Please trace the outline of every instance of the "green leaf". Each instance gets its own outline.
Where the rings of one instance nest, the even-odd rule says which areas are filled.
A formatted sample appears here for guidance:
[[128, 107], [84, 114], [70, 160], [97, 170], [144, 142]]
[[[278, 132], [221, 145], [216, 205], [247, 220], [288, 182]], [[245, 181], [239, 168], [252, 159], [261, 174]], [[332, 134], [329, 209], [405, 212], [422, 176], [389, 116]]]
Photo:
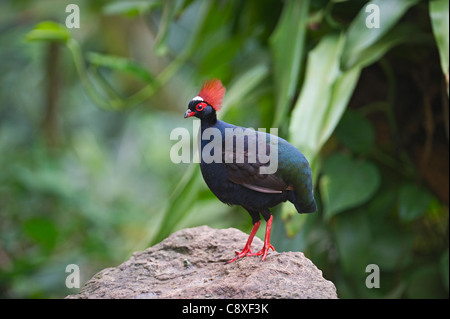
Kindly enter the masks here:
[[111, 55], [107, 55], [91, 52], [87, 54], [87, 59], [94, 65], [98, 67], [104, 67], [112, 69], [117, 71], [121, 71], [129, 73], [143, 80], [148, 83], [152, 83], [154, 80], [153, 76], [142, 66], [139, 64], [126, 58]]
[[42, 41], [57, 42], [66, 43], [71, 37], [70, 33], [66, 27], [60, 24], [50, 21], [45, 21], [38, 24], [26, 35], [25, 39], [28, 41]]
[[384, 271], [392, 271], [407, 267], [412, 261], [413, 236], [410, 232], [406, 232], [391, 224], [374, 227], [373, 223], [371, 223], [371, 228], [373, 231], [373, 238], [370, 244], [370, 254], [375, 263]]
[[169, 50], [167, 42], [168, 32], [169, 32], [169, 28], [178, 10], [182, 7], [184, 0], [174, 0], [170, 1], [163, 1], [163, 11], [160, 24], [158, 33], [155, 41], [155, 45], [154, 52], [159, 56], [163, 56], [167, 54]]
[[221, 110], [221, 116], [224, 116], [228, 111], [230, 107], [237, 103], [250, 94], [254, 91], [267, 76], [269, 74], [269, 70], [266, 64], [260, 63], [251, 68], [238, 76], [229, 86], [227, 90], [227, 93], [224, 98], [223, 107]]
[[[330, 99], [328, 102], [319, 133], [318, 137], [319, 137], [317, 145], [321, 147], [326, 142], [333, 132], [338, 124], [346, 108], [360, 76], [361, 70], [358, 66], [340, 74], [332, 86], [331, 91]], [[317, 147], [317, 151], [321, 150]]]
[[289, 128], [290, 138], [291, 143], [302, 151], [311, 163], [314, 175], [315, 171], [314, 160], [317, 154], [334, 130], [346, 108], [360, 75], [360, 68], [356, 67], [345, 72], [339, 71], [339, 62], [344, 41], [343, 35], [333, 34], [325, 37], [318, 44], [308, 55], [305, 80], [299, 97], [293, 110]]
[[[350, 25], [347, 32], [346, 40], [342, 55], [341, 64], [342, 69], [346, 70], [358, 65], [364, 66], [369, 64], [381, 57], [390, 47], [402, 39], [407, 35], [406, 39], [411, 38], [407, 30], [403, 30], [392, 35], [391, 30], [410, 7], [416, 4], [419, 0], [405, 0], [401, 1], [381, 0], [374, 0], [367, 3], [360, 11]], [[378, 8], [380, 28], [370, 28], [366, 26], [366, 19], [370, 18], [371, 12], [365, 12], [368, 5], [374, 5]], [[389, 38], [383, 39], [386, 34]]]
[[[232, 38], [221, 36], [219, 34], [226, 34], [226, 31], [222, 32], [218, 31], [218, 35], [215, 38], [218, 42], [213, 45], [210, 41], [211, 47], [207, 48], [208, 53], [204, 55], [201, 62], [199, 66], [199, 74], [210, 74], [211, 76], [215, 74], [227, 74], [230, 70], [229, 63], [242, 49], [242, 39], [238, 37]], [[219, 70], [223, 67], [224, 72]], [[220, 29], [226, 29], [224, 27]]]
[[400, 188], [399, 192], [398, 205], [398, 211], [399, 217], [402, 221], [409, 222], [414, 220], [425, 214], [432, 198], [432, 196], [429, 191], [425, 189], [414, 184], [406, 184]]
[[309, 52], [307, 62], [305, 80], [299, 97], [293, 110], [289, 128], [290, 130], [290, 141], [304, 153], [307, 158], [313, 157], [321, 147], [318, 144], [320, 132], [322, 127], [323, 119], [327, 111], [328, 104], [331, 96], [331, 87], [338, 76], [339, 71], [337, 62], [340, 55], [342, 44], [342, 37], [334, 34], [324, 37], [314, 49]]
[[285, 3], [280, 20], [275, 30], [270, 39], [270, 46], [273, 57], [273, 61], [277, 106], [274, 125], [276, 128], [282, 122], [293, 99], [301, 70], [301, 65], [304, 53], [304, 46], [309, 8], [309, 0], [298, 1], [296, 0], [290, 0]]
[[133, 16], [147, 12], [156, 7], [161, 6], [161, 1], [157, 0], [147, 0], [145, 1], [117, 1], [107, 4], [102, 8], [102, 12], [106, 15], [110, 15], [121, 14], [129, 16]]
[[56, 237], [57, 239], [58, 232], [55, 225], [51, 220], [43, 218], [32, 218], [24, 223], [23, 225], [25, 233], [37, 243], [41, 245], [45, 249], [49, 250], [53, 248], [56, 242]]
[[443, 74], [447, 76], [447, 94], [448, 92], [448, 85], [449, 63], [449, 2], [446, 0], [436, 0], [429, 2], [429, 9], [433, 32], [439, 51], [441, 66]]
[[338, 250], [339, 256], [339, 262], [345, 273], [352, 274], [354, 281], [359, 282], [359, 280], [363, 286], [365, 281], [360, 279], [367, 274], [363, 271], [369, 262], [370, 254], [370, 250], [368, 248], [371, 243], [371, 236], [370, 221], [364, 213], [359, 211], [355, 211], [339, 215], [332, 227]]
[[[421, 31], [418, 26], [409, 24], [402, 24], [395, 27], [372, 45], [362, 50], [358, 54], [351, 57], [352, 63], [343, 67], [351, 67], [354, 65], [358, 65], [361, 67], [366, 67], [377, 61], [381, 58], [393, 47], [402, 43], [413, 43], [422, 42], [429, 38], [429, 35]], [[410, 35], [414, 34], [414, 36]]]
[[353, 151], [357, 153], [367, 153], [372, 147], [374, 143], [375, 139], [375, 132], [371, 123], [363, 116], [356, 112], [351, 110], [347, 110], [341, 120], [335, 131], [336, 135], [341, 142], [348, 147]]
[[380, 175], [376, 166], [371, 162], [364, 160], [356, 160], [347, 155], [338, 153], [327, 158], [324, 163], [323, 168], [323, 174], [320, 180], [320, 189], [323, 200], [325, 218], [329, 220], [333, 216], [339, 213], [362, 204], [372, 197], [380, 185]]
[[408, 281], [408, 287], [406, 292], [407, 298], [416, 299], [432, 299], [443, 298], [444, 289], [442, 286], [441, 277], [438, 265], [430, 263], [419, 267], [415, 268], [413, 272]]

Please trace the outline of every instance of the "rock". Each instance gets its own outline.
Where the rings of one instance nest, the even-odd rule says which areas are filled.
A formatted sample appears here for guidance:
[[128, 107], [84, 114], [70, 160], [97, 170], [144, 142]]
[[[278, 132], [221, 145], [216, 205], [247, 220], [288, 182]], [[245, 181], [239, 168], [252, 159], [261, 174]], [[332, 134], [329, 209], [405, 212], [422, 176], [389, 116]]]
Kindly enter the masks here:
[[[236, 229], [213, 229], [207, 226], [198, 227], [180, 230], [158, 244], [143, 251], [134, 253], [130, 259], [117, 267], [104, 269], [98, 273], [83, 286], [78, 294], [65, 297], [70, 299], [89, 298], [256, 298], [337, 298], [336, 289], [333, 283], [323, 278], [320, 270], [300, 252], [270, 252], [264, 262], [260, 262], [260, 257], [245, 257], [231, 264], [225, 263], [234, 257], [234, 251], [240, 251], [245, 244], [248, 235]], [[259, 251], [264, 244], [261, 240], [255, 236], [251, 251]]]

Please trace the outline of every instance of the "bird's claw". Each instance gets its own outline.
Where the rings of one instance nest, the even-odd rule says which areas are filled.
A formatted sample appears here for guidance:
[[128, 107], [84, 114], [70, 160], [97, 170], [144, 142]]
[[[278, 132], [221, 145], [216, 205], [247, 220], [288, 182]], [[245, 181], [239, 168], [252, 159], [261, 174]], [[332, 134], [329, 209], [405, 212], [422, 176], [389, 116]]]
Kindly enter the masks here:
[[265, 244], [263, 247], [259, 252], [255, 253], [251, 253], [246, 256], [261, 256], [262, 254], [261, 261], [264, 261], [266, 259], [269, 249], [272, 249], [274, 252], [275, 250], [273, 246], [274, 245], [269, 244], [266, 246]]
[[226, 263], [229, 264], [243, 257], [244, 257], [249, 254], [252, 254], [251, 249], [246, 247], [240, 252], [236, 251], [235, 252], [237, 256], [231, 260]]
[[252, 253], [251, 249], [245, 247], [241, 252], [235, 251], [235, 252], [237, 256], [231, 260], [226, 263], [229, 264], [237, 260], [246, 256], [261, 256], [262, 254], [261, 261], [263, 261], [266, 259], [269, 249], [272, 249], [274, 252], [275, 250], [273, 246], [274, 245], [269, 244], [267, 247], [265, 244], [261, 250], [255, 253]]

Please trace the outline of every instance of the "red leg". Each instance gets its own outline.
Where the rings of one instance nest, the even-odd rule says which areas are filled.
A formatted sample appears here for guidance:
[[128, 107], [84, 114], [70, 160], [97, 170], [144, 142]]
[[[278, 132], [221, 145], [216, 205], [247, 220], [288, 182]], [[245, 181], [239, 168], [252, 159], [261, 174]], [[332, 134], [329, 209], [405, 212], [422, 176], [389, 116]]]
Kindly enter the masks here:
[[259, 221], [254, 224], [251, 232], [248, 239], [246, 244], [244, 248], [241, 252], [236, 252], [237, 256], [233, 259], [227, 262], [230, 263], [231, 263], [237, 260], [238, 259], [243, 257], [250, 253], [251, 255], [251, 244], [256, 233], [261, 223], [260, 219]]
[[269, 249], [271, 249], [274, 251], [275, 251], [274, 247], [270, 244], [270, 239], [271, 227], [273, 218], [272, 214], [266, 224], [266, 230], [264, 244], [263, 248], [258, 252], [256, 253], [249, 253], [248, 256], [258, 256], [262, 255], [261, 261], [263, 261], [266, 259]]

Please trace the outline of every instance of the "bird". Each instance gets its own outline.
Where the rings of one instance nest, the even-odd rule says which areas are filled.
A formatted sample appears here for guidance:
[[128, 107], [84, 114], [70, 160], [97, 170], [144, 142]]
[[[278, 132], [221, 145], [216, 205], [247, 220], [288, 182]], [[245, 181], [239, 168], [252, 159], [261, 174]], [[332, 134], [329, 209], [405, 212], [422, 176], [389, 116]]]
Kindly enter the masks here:
[[[200, 168], [204, 181], [215, 196], [225, 204], [241, 206], [250, 214], [253, 226], [247, 241], [242, 251], [236, 251], [236, 256], [227, 263], [231, 263], [246, 256], [261, 256], [261, 261], [265, 260], [270, 250], [276, 251], [270, 241], [273, 217], [270, 209], [285, 201], [292, 202], [299, 214], [316, 212], [317, 208], [314, 196], [311, 170], [308, 160], [299, 150], [284, 139], [278, 136], [233, 125], [217, 119], [217, 113], [221, 108], [226, 89], [219, 79], [212, 79], [204, 82], [197, 96], [190, 100], [184, 118], [195, 117], [200, 119]], [[263, 247], [259, 252], [252, 252], [251, 245], [254, 237], [261, 224], [261, 215], [266, 222], [266, 228]], [[236, 143], [240, 135], [234, 132], [240, 132], [243, 137], [241, 147]], [[270, 165], [277, 160], [276, 170], [269, 171]], [[269, 160], [264, 162], [261, 158], [270, 154]]]

